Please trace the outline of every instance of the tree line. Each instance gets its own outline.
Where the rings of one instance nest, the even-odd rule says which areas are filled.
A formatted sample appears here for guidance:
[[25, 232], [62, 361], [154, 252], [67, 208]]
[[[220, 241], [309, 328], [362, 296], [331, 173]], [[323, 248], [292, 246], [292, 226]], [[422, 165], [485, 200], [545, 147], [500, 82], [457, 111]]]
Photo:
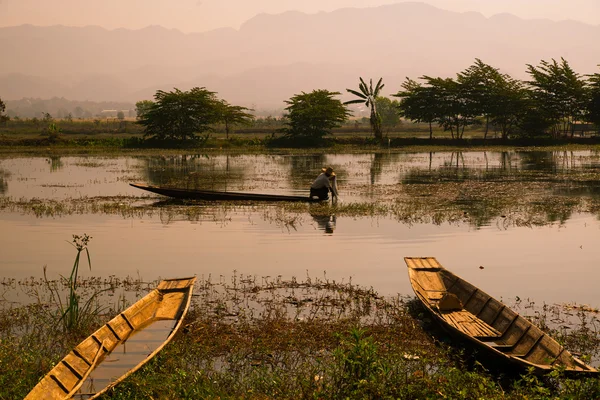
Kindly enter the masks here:
[[[373, 135], [378, 140], [383, 139], [383, 125], [396, 123], [399, 118], [429, 125], [430, 138], [433, 138], [433, 126], [437, 125], [450, 133], [453, 139], [462, 139], [466, 128], [475, 125], [485, 125], [485, 139], [491, 129], [500, 133], [502, 139], [543, 135], [555, 137], [573, 134], [575, 124], [589, 123], [600, 127], [600, 73], [583, 76], [574, 71], [565, 59], [542, 61], [536, 66], [528, 64], [527, 69], [530, 79], [526, 81], [517, 80], [478, 59], [454, 78], [423, 76], [415, 80], [407, 77], [399, 91], [391, 95], [399, 100], [382, 97], [383, 80], [367, 82], [360, 77], [358, 89], [345, 89], [356, 98], [343, 103], [337, 97], [341, 93], [320, 89], [296, 94], [285, 102], [284, 127], [278, 130], [289, 138], [321, 139], [348, 120], [352, 114], [347, 107], [352, 104], [363, 104], [370, 112], [369, 121]], [[217, 123], [224, 125], [227, 137], [235, 125], [251, 125], [255, 119], [251, 109], [230, 104], [205, 87], [196, 87], [189, 90], [157, 91], [153, 101], [146, 100], [135, 103], [138, 121], [144, 128], [144, 137], [160, 140], [173, 140], [206, 139]], [[6, 123], [5, 106], [0, 98], [0, 123]]]
[[[383, 82], [359, 79], [358, 89], [345, 89], [356, 98], [343, 103], [337, 98], [341, 93], [320, 89], [297, 94], [285, 101], [285, 127], [279, 131], [291, 138], [321, 139], [350, 118], [351, 113], [347, 107], [352, 104], [363, 104], [370, 112], [369, 120], [374, 137], [380, 141], [383, 137], [382, 123], [384, 114], [388, 120], [400, 117], [415, 122], [429, 124], [430, 138], [433, 138], [433, 126], [437, 125], [449, 133], [453, 139], [462, 139], [466, 128], [475, 125], [485, 125], [484, 137], [487, 138], [491, 129], [500, 134], [501, 138], [543, 136], [555, 137], [573, 135], [576, 124], [588, 123], [600, 126], [600, 73], [583, 76], [574, 71], [566, 59], [542, 61], [537, 66], [528, 64], [526, 69], [531, 79], [524, 81], [515, 79], [478, 59], [454, 78], [423, 76], [415, 80], [408, 77], [393, 96], [399, 100], [391, 100], [382, 96]], [[230, 125], [251, 123], [253, 119], [249, 109], [229, 104], [204, 88], [195, 88], [187, 92], [176, 90], [172, 92], [157, 91], [154, 102], [138, 103], [138, 115], [142, 109], [139, 123], [145, 126], [146, 135], [158, 138], [192, 138], [195, 132], [208, 132], [214, 123], [225, 122], [228, 133]]]
[[393, 95], [401, 99], [399, 109], [401, 116], [412, 121], [428, 123], [430, 127], [430, 136], [432, 136], [432, 125], [437, 124], [445, 130], [450, 132], [453, 138], [462, 139], [466, 127], [478, 123], [483, 119], [486, 138], [491, 125], [500, 132], [502, 138], [544, 135], [555, 137], [574, 133], [574, 123], [587, 123], [600, 125], [600, 73], [582, 76], [574, 71], [565, 59], [559, 60], [543, 61], [537, 66], [528, 64], [526, 69], [531, 78], [526, 81], [517, 80], [478, 59], [467, 69], [457, 74], [455, 78], [444, 78], [425, 76], [419, 78], [420, 82], [407, 78], [399, 92]]

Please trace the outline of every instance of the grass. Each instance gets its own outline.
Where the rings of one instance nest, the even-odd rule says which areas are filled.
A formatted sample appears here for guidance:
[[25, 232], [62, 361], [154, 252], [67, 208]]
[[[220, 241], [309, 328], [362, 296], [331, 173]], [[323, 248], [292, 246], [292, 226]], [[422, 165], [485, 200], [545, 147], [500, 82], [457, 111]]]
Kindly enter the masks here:
[[[107, 399], [197, 399], [201, 398], [292, 399], [440, 399], [538, 399], [559, 398], [594, 399], [600, 397], [600, 381], [594, 378], [569, 379], [558, 370], [545, 377], [538, 377], [523, 371], [519, 374], [508, 374], [488, 369], [488, 365], [467, 349], [457, 346], [434, 328], [418, 302], [408, 298], [379, 296], [374, 290], [346, 282], [333, 282], [326, 277], [284, 280], [279, 277], [242, 276], [234, 273], [231, 280], [202, 277], [196, 285], [194, 301], [182, 329], [173, 341], [149, 363], [103, 397]], [[22, 398], [48, 370], [85, 335], [55, 329], [42, 300], [26, 306], [3, 307], [0, 311], [0, 399]], [[539, 324], [573, 350], [584, 349], [587, 356], [598, 356], [598, 337], [595, 314], [586, 313], [585, 320], [568, 324], [570, 329], [553, 328]], [[93, 291], [109, 287], [116, 292], [151, 287], [140, 280], [108, 281], [98, 278], [91, 278], [81, 284]], [[549, 321], [560, 318], [560, 325], [567, 322], [569, 310], [538, 308], [538, 317]], [[38, 297], [44, 289], [39, 280], [9, 283], [13, 289], [35, 288]], [[114, 308], [106, 313], [93, 315], [97, 327], [119, 311]]]

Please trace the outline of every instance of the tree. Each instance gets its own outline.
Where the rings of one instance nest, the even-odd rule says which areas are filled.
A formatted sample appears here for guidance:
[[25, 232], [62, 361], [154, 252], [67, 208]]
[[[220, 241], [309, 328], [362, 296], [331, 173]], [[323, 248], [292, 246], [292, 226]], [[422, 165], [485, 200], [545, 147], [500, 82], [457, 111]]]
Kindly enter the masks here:
[[47, 128], [48, 137], [50, 142], [56, 142], [60, 136], [60, 135], [63, 131], [62, 130], [58, 125], [54, 123], [50, 123]]
[[382, 140], [381, 117], [377, 110], [376, 100], [384, 86], [381, 77], [374, 88], [372, 79], [370, 80], [370, 84], [368, 87], [362, 78], [360, 76], [359, 91], [357, 91], [350, 89], [345, 89], [350, 93], [360, 98], [343, 103], [346, 105], [363, 103], [368, 108], [370, 108], [370, 122], [372, 130], [376, 139]]
[[125, 119], [125, 115], [123, 111], [118, 111], [117, 115], [117, 119], [121, 120], [121, 121]]
[[143, 100], [141, 101], [136, 102], [135, 107], [136, 105], [136, 115], [138, 119], [142, 118], [145, 114], [152, 106], [155, 103], [149, 100]]
[[527, 82], [533, 89], [533, 99], [541, 107], [548, 111], [549, 115], [553, 116], [552, 121], [554, 126], [553, 131], [556, 136], [561, 132], [567, 134], [570, 125], [576, 121], [580, 121], [583, 117], [587, 98], [587, 93], [586, 82], [573, 70], [565, 59], [562, 57], [560, 63], [553, 59], [549, 62], [542, 60], [537, 68], [527, 63], [528, 71], [533, 80]]
[[145, 127], [144, 137], [151, 137], [161, 140], [169, 139], [184, 140], [197, 138], [196, 134], [212, 130], [211, 125], [220, 121], [220, 103], [214, 93], [203, 88], [196, 87], [188, 91], [182, 91], [178, 89], [168, 92], [160, 90], [156, 92], [154, 103], [143, 114], [138, 123]]
[[247, 125], [251, 124], [254, 120], [255, 116], [245, 111], [254, 111], [250, 109], [245, 107], [237, 106], [230, 105], [227, 101], [221, 99], [220, 110], [220, 119], [225, 125], [226, 134], [226, 138], [228, 138], [230, 131], [232, 126], [240, 124], [243, 125]]
[[334, 97], [341, 94], [338, 92], [332, 92], [321, 89], [306, 93], [297, 94], [285, 102], [289, 106], [284, 109], [289, 113], [285, 116], [290, 120], [285, 124], [289, 126], [284, 129], [287, 135], [293, 137], [301, 137], [313, 139], [320, 139], [324, 136], [331, 133], [332, 129], [339, 126], [348, 119], [350, 113], [342, 102]]
[[400, 91], [392, 96], [401, 98], [399, 102], [399, 110], [400, 116], [416, 122], [429, 124], [430, 139], [433, 139], [433, 133], [432, 124], [437, 121], [438, 114], [440, 114], [439, 110], [440, 104], [436, 95], [436, 91], [431, 87], [425, 87], [410, 78], [406, 78], [406, 80], [402, 85], [404, 91]]
[[0, 99], [0, 125], [5, 125], [8, 120], [10, 119], [8, 116], [4, 114], [6, 109], [5, 103], [3, 102], [1, 98]]
[[382, 128], [387, 128], [388, 130], [395, 127], [401, 123], [400, 119], [399, 110], [399, 100], [392, 100], [387, 97], [381, 96], [376, 98], [376, 108], [380, 115], [381, 120]]
[[490, 102], [487, 106], [486, 114], [487, 118], [491, 120], [493, 124], [500, 128], [501, 135], [502, 139], [507, 139], [517, 125], [522, 124], [527, 114], [533, 112], [532, 107], [530, 94], [521, 81], [514, 79], [507, 75], [501, 74], [496, 77], [490, 92]]
[[467, 99], [466, 103], [470, 110], [472, 115], [485, 117], [486, 125], [484, 139], [488, 134], [490, 121], [500, 128], [502, 138], [506, 140], [514, 127], [518, 124], [528, 105], [527, 93], [522, 82], [514, 79], [508, 75], [500, 73], [498, 69], [484, 63], [480, 59], [476, 59], [473, 65], [457, 75], [457, 80], [463, 87], [463, 91]]
[[486, 122], [484, 137], [486, 139], [489, 129], [489, 123], [493, 109], [496, 104], [495, 93], [498, 85], [502, 84], [503, 78], [498, 69], [492, 67], [484, 63], [480, 59], [476, 59], [474, 64], [462, 72], [457, 75], [457, 81], [463, 86], [467, 101], [474, 115], [484, 115]]
[[419, 79], [424, 79], [437, 100], [437, 106], [435, 120], [446, 130], [450, 130], [452, 138], [462, 139], [466, 126], [472, 125], [475, 121], [476, 111], [468, 97], [468, 93], [465, 86], [456, 80], [449, 78], [436, 78], [424, 76]]
[[517, 132], [519, 136], [528, 137], [542, 136], [550, 132], [555, 125], [554, 119], [555, 119], [551, 112], [532, 98], [528, 97], [526, 104], [521, 115], [519, 116], [517, 124]]
[[590, 89], [590, 95], [586, 110], [587, 118], [589, 121], [595, 124], [600, 128], [600, 73], [595, 73], [597, 74], [590, 75], [588, 81]]

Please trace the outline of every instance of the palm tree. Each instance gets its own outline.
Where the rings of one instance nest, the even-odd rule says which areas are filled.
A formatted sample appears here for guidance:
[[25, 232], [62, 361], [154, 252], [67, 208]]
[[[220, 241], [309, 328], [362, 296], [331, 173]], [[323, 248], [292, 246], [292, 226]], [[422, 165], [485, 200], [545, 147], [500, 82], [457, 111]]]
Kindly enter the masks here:
[[360, 91], [356, 91], [351, 89], [345, 89], [350, 93], [360, 98], [343, 103], [346, 104], [353, 104], [364, 103], [366, 107], [370, 107], [371, 113], [370, 118], [370, 122], [372, 130], [376, 139], [382, 139], [381, 118], [376, 107], [376, 100], [383, 86], [381, 77], [374, 88], [372, 79], [370, 80], [370, 84], [368, 87], [361, 76], [359, 86]]

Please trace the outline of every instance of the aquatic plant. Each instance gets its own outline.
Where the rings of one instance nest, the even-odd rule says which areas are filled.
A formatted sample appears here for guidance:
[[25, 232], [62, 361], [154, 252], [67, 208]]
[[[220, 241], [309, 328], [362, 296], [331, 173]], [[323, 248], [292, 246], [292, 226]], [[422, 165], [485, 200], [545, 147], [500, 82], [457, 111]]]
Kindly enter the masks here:
[[64, 302], [56, 285], [52, 285], [46, 274], [46, 267], [44, 267], [44, 280], [58, 309], [57, 321], [62, 325], [65, 332], [70, 332], [89, 325], [89, 321], [100, 312], [100, 307], [95, 302], [96, 298], [102, 291], [96, 291], [81, 305], [81, 297], [78, 291], [78, 283], [81, 254], [85, 251], [87, 257], [88, 265], [91, 271], [91, 260], [88, 245], [91, 237], [84, 233], [83, 235], [73, 235], [73, 240], [69, 243], [76, 249], [77, 253], [70, 275], [68, 279], [61, 275], [61, 279], [66, 280], [66, 285], [68, 288], [68, 294]]

